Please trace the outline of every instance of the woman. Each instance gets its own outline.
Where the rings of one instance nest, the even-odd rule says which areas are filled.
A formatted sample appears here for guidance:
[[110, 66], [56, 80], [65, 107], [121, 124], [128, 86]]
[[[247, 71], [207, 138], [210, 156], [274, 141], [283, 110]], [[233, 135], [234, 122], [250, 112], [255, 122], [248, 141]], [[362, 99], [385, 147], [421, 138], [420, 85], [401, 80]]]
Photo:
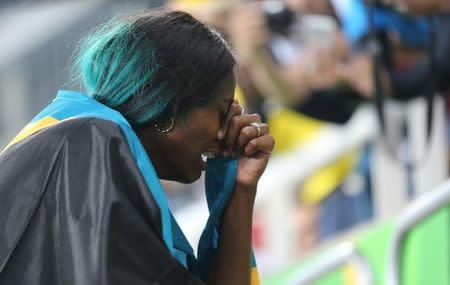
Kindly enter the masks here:
[[[266, 166], [274, 144], [266, 125], [261, 123], [258, 115], [246, 115], [234, 99], [235, 82], [233, 72], [235, 61], [227, 43], [218, 33], [183, 12], [155, 12], [112, 22], [90, 36], [82, 44], [76, 61], [79, 73], [88, 95], [63, 90], [7, 147], [0, 156], [0, 199], [3, 203], [0, 212], [0, 284], [125, 284], [250, 284], [252, 212], [258, 181]], [[205, 168], [210, 218], [201, 239], [197, 260], [170, 212], [158, 178], [190, 183], [198, 179]], [[252, 271], [252, 283], [257, 283], [257, 275]]]

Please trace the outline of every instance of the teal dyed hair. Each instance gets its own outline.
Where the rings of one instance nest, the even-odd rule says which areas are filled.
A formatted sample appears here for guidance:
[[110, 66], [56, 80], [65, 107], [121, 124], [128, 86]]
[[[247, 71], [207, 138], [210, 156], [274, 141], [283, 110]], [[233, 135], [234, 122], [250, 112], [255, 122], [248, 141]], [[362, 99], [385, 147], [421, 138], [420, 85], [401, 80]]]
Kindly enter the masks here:
[[122, 113], [133, 127], [158, 122], [166, 122], [171, 117], [183, 118], [193, 107], [209, 105], [220, 93], [218, 91], [227, 77], [233, 74], [235, 60], [226, 41], [219, 33], [206, 26], [187, 13], [174, 11], [176, 12], [153, 12], [137, 15], [123, 19], [113, 19], [82, 41], [75, 61], [76, 73], [81, 80], [88, 94], [98, 101]]
[[[107, 105], [112, 108], [116, 108], [128, 101], [134, 96], [140, 96], [139, 104], [130, 104], [123, 115], [128, 118], [135, 124], [140, 124], [157, 119], [173, 98], [170, 91], [166, 90], [166, 82], [154, 87], [145, 94], [141, 94], [156, 72], [158, 67], [152, 47], [148, 40], [143, 36], [138, 36], [133, 30], [133, 22], [129, 19], [118, 20], [114, 19], [83, 40], [76, 62], [78, 73], [89, 95], [98, 101]], [[146, 112], [140, 112], [139, 117], [133, 116], [143, 105], [149, 105], [148, 102], [152, 102], [151, 108], [147, 108]]]

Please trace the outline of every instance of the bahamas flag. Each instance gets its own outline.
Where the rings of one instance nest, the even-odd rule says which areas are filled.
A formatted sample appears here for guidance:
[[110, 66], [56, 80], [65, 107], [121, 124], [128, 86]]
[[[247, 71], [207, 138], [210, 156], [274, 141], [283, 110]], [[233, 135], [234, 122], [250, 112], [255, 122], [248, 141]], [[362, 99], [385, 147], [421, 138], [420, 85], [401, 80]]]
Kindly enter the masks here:
[[[219, 219], [234, 188], [238, 161], [224, 158], [209, 160], [206, 175], [206, 194], [210, 215], [200, 240], [197, 257], [170, 211], [164, 192], [151, 162], [134, 131], [121, 114], [80, 93], [69, 91], [60, 91], [55, 99], [24, 128], [0, 155], [0, 214], [0, 284], [199, 284], [204, 284], [218, 246], [219, 234], [218, 229]], [[252, 252], [252, 284], [259, 284], [259, 278]]]

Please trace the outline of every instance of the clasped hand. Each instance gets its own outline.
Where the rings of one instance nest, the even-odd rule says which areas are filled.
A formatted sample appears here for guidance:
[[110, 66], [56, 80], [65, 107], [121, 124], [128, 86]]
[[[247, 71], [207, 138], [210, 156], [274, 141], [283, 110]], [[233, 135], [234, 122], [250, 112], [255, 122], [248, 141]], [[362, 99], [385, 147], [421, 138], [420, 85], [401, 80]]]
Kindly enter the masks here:
[[237, 186], [244, 189], [256, 189], [257, 184], [266, 167], [275, 143], [274, 139], [270, 134], [268, 125], [261, 122], [261, 117], [257, 114], [245, 114], [242, 108], [236, 100], [231, 106], [226, 123], [219, 132], [218, 137], [222, 145], [222, 155], [225, 157], [234, 157], [238, 158], [238, 170], [236, 182]]

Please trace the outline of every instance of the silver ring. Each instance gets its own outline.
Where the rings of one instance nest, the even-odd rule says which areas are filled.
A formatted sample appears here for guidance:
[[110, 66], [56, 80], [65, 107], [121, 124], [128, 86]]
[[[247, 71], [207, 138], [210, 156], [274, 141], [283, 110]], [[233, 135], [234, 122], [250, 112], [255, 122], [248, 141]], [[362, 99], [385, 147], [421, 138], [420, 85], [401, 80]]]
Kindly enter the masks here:
[[253, 123], [250, 123], [250, 126], [254, 127], [257, 132], [257, 137], [259, 137], [261, 129], [260, 126], [260, 124], [255, 122], [251, 122]]

